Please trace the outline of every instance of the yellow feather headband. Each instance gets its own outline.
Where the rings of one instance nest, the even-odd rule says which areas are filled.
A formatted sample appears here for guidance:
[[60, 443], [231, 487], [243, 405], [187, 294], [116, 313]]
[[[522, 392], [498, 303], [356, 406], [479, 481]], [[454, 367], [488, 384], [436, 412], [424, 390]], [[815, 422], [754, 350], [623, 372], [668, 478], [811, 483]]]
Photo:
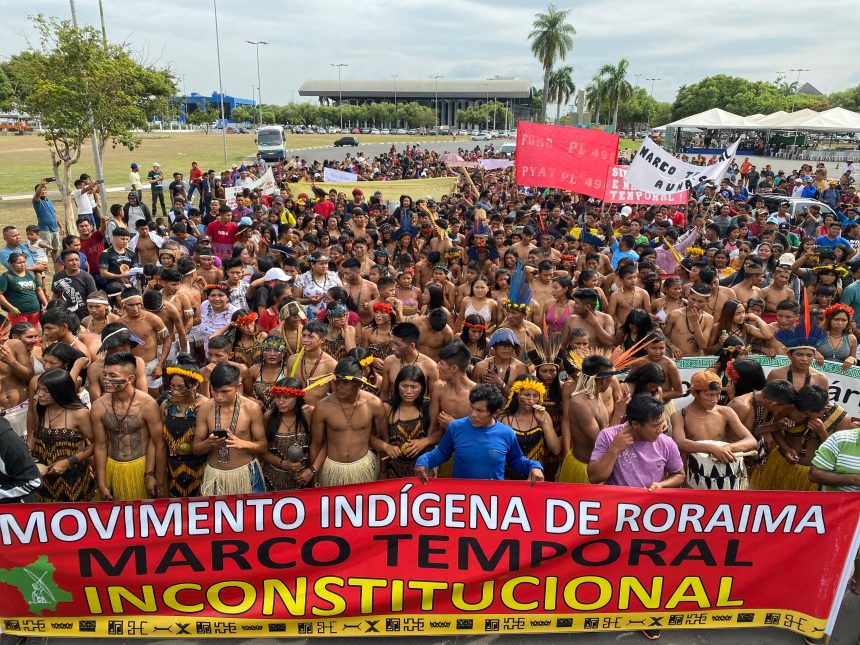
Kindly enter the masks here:
[[527, 315], [531, 312], [531, 308], [527, 305], [522, 303], [516, 303], [512, 302], [509, 298], [505, 298], [502, 302], [503, 307], [507, 309], [517, 311], [523, 313]]
[[359, 361], [359, 365], [362, 367], [367, 367], [372, 365], [375, 359], [375, 357], [371, 355], [369, 355]]
[[505, 405], [505, 408], [509, 406], [515, 395], [522, 391], [529, 390], [536, 390], [539, 394], [539, 401], [541, 405], [544, 401], [544, 398], [546, 394], [546, 387], [542, 382], [532, 378], [528, 378], [514, 382], [511, 386], [509, 395]]
[[202, 382], [204, 379], [202, 375], [198, 372], [177, 367], [169, 367], [166, 369], [166, 373], [171, 376], [174, 375], [178, 375], [186, 378], [190, 378], [198, 382]]
[[699, 247], [690, 247], [685, 251], [689, 255], [703, 256], [705, 253], [704, 249], [703, 249]]

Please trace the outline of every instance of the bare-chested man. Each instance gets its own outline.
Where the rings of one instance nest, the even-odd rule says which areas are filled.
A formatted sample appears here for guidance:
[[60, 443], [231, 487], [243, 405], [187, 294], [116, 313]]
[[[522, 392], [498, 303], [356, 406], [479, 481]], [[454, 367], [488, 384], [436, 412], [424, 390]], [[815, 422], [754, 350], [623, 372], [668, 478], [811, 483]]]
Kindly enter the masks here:
[[[307, 389], [322, 377], [332, 374], [337, 362], [334, 358], [323, 350], [322, 345], [328, 333], [328, 328], [326, 324], [312, 319], [302, 329], [300, 337], [302, 348], [298, 354], [290, 355], [287, 361], [286, 372], [291, 376], [299, 379], [303, 387]], [[325, 384], [308, 389], [305, 398], [306, 403], [314, 406], [330, 392], [330, 384]]]
[[545, 304], [551, 302], [553, 298], [552, 291], [553, 278], [556, 277], [553, 263], [548, 260], [543, 260], [538, 263], [537, 271], [530, 283], [532, 298], [541, 305], [543, 311]]
[[223, 282], [223, 270], [213, 264], [215, 256], [211, 250], [205, 249], [198, 249], [196, 253], [197, 254], [198, 264], [197, 274], [205, 280], [206, 284], [215, 284]]
[[779, 379], [788, 380], [798, 392], [802, 387], [811, 384], [818, 385], [826, 390], [830, 387], [827, 376], [811, 367], [815, 356], [815, 348], [808, 345], [799, 345], [787, 348], [788, 365], [776, 368], [770, 371], [767, 376], [768, 381]]
[[134, 501], [164, 495], [161, 485], [165, 480], [166, 466], [166, 447], [163, 439], [162, 422], [159, 406], [153, 398], [135, 387], [136, 357], [128, 352], [119, 352], [105, 358], [102, 379], [103, 395], [93, 402], [90, 414], [93, 429], [95, 472], [99, 492], [104, 500]]
[[617, 373], [611, 361], [603, 355], [593, 354], [583, 358], [581, 372], [567, 406], [567, 423], [562, 423], [562, 449], [565, 456], [558, 475], [558, 481], [572, 483], [589, 483], [587, 469], [597, 436], [603, 428], [608, 427], [614, 410], [613, 400], [609, 391], [612, 384], [612, 377]]
[[439, 379], [434, 386], [430, 399], [429, 410], [430, 423], [426, 441], [428, 446], [437, 445], [449, 423], [455, 419], [467, 416], [469, 411], [468, 394], [476, 385], [466, 374], [471, 361], [471, 355], [467, 347], [459, 339], [449, 343], [440, 351], [438, 364]]
[[229, 337], [221, 335], [210, 338], [207, 355], [209, 363], [200, 370], [204, 380], [200, 385], [201, 395], [211, 398], [210, 391], [210, 377], [212, 372], [218, 365], [227, 364], [232, 365], [240, 370], [240, 374], [243, 386], [243, 394], [250, 397], [253, 392], [251, 379], [248, 367], [243, 364], [233, 361], [233, 349], [232, 342]]
[[173, 303], [165, 302], [161, 291], [150, 290], [143, 293], [143, 305], [145, 310], [158, 316], [167, 328], [172, 340], [168, 357], [168, 361], [175, 362], [176, 355], [180, 352], [188, 352], [187, 338], [180, 311]]
[[262, 410], [255, 400], [242, 396], [241, 372], [233, 365], [222, 364], [214, 368], [210, 376], [210, 390], [212, 398], [204, 402], [198, 409], [193, 447], [194, 455], [209, 454], [200, 491], [205, 496], [258, 493], [266, 490], [258, 457], [268, 451], [268, 443], [265, 433]]
[[799, 317], [800, 309], [798, 303], [793, 300], [784, 300], [777, 305], [775, 317], [775, 321], [769, 324], [774, 336], [766, 341], [762, 353], [768, 356], [772, 357], [776, 355], [787, 355], [787, 349], [776, 337], [777, 332], [781, 330], [792, 330], [796, 327]]
[[[167, 303], [173, 304], [180, 312], [186, 333], [193, 327], [195, 312], [193, 302], [185, 292], [180, 289], [182, 281], [182, 277], [176, 269], [170, 268], [166, 268], [161, 271], [160, 277], [162, 285], [163, 300]], [[199, 296], [200, 291], [195, 289]]]
[[671, 312], [667, 318], [664, 328], [664, 333], [671, 343], [673, 358], [679, 359], [685, 356], [702, 356], [703, 349], [709, 345], [714, 319], [704, 308], [708, 298], [711, 294], [711, 288], [703, 283], [698, 283], [691, 288], [686, 306]]
[[106, 325], [119, 320], [119, 316], [110, 311], [110, 302], [106, 293], [99, 290], [89, 294], [87, 298], [87, 308], [90, 314], [81, 320], [82, 327], [89, 333], [100, 335]]
[[17, 339], [10, 339], [4, 334], [0, 341], [0, 392], [0, 407], [5, 418], [10, 424], [17, 435], [23, 438], [26, 434], [27, 430], [28, 398], [28, 386], [34, 375], [34, 368], [32, 360], [23, 342]]
[[674, 360], [666, 355], [667, 345], [665, 336], [660, 331], [654, 331], [647, 337], [654, 340], [645, 347], [645, 356], [632, 366], [631, 369], [640, 365], [646, 361], [660, 366], [664, 371], [665, 379], [661, 387], [661, 400], [668, 403], [670, 400], [684, 396], [680, 372]]
[[147, 385], [151, 396], [157, 397], [162, 384], [162, 373], [169, 354], [172, 337], [163, 321], [156, 315], [143, 309], [143, 298], [139, 290], [132, 288], [122, 290], [121, 299], [123, 310], [123, 321], [131, 332], [141, 340], [141, 344], [134, 348], [133, 353], [143, 359], [146, 363]]
[[362, 278], [361, 273], [361, 262], [356, 258], [349, 258], [339, 265], [344, 288], [355, 303], [363, 326], [369, 325], [373, 317], [370, 307], [371, 303], [380, 296], [376, 285], [369, 280]]
[[573, 312], [566, 321], [562, 332], [562, 346], [567, 347], [572, 328], [583, 328], [588, 332], [589, 344], [594, 347], [603, 347], [608, 348], [614, 345], [615, 324], [613, 318], [608, 314], [596, 311], [596, 307], [599, 300], [599, 294], [595, 289], [587, 288], [579, 288], [573, 292]]
[[391, 389], [402, 366], [409, 365], [415, 365], [421, 369], [425, 376], [428, 387], [428, 394], [432, 395], [433, 386], [438, 379], [438, 371], [435, 360], [419, 352], [418, 347], [420, 339], [420, 333], [418, 328], [413, 322], [397, 323], [392, 329], [391, 348], [393, 354], [384, 359], [382, 372], [383, 380], [379, 395], [382, 400], [387, 400], [391, 393]]
[[389, 444], [381, 439], [387, 432], [384, 406], [378, 396], [361, 390], [362, 380], [361, 367], [354, 358], [347, 357], [340, 360], [334, 370], [335, 378], [331, 392], [315, 407], [311, 425], [311, 440], [309, 448], [310, 469], [317, 475], [317, 482], [322, 486], [333, 486], [366, 483], [377, 480], [380, 472], [379, 461], [372, 448], [386, 454], [390, 458], [401, 457], [400, 449]]
[[449, 319], [447, 311], [440, 307], [429, 312], [427, 316], [418, 316], [412, 321], [419, 330], [419, 338], [418, 351], [436, 361], [439, 359], [439, 351], [454, 338], [454, 333], [448, 323]]
[[[756, 450], [757, 440], [741, 422], [736, 412], [728, 407], [717, 405], [721, 390], [721, 378], [716, 374], [706, 370], [694, 374], [691, 380], [691, 392], [693, 399], [689, 405], [672, 416], [673, 437], [685, 460], [692, 461], [689, 456], [693, 453], [705, 453], [715, 462], [732, 464], [741, 459], [734, 454]], [[733, 489], [738, 489], [745, 485], [745, 474], [739, 471], [733, 485]], [[708, 487], [704, 478], [696, 481], [695, 477], [687, 481], [693, 481], [697, 487], [704, 488]]]
[[771, 284], [761, 290], [761, 297], [765, 302], [765, 316], [762, 317], [769, 323], [774, 321], [778, 305], [785, 300], [795, 301], [796, 297], [794, 292], [789, 283], [791, 276], [791, 269], [787, 266], [779, 266], [773, 271]]
[[759, 285], [761, 284], [764, 277], [764, 269], [762, 265], [747, 260], [744, 265], [744, 270], [745, 276], [743, 281], [737, 284], [732, 287], [736, 295], [736, 299], [745, 306], [751, 297], [762, 298], [762, 290]]
[[[201, 316], [202, 289], [198, 282], [206, 282], [197, 279], [196, 266], [192, 258], [184, 257], [178, 262], [177, 269], [182, 279], [176, 293], [184, 294], [192, 311], [191, 318], [191, 327], [187, 328], [189, 342], [192, 346], [192, 353], [196, 352], [203, 353], [204, 340], [203, 335], [199, 328]], [[161, 277], [169, 299], [170, 286], [166, 281], [165, 276]], [[187, 311], [183, 302], [183, 316], [187, 319]]]
[[637, 269], [631, 265], [625, 265], [618, 269], [620, 288], [611, 295], [609, 301], [609, 307], [607, 313], [612, 316], [617, 326], [623, 325], [629, 312], [634, 309], [640, 309], [650, 313], [651, 309], [650, 299], [647, 292], [636, 284], [638, 273]]
[[733, 299], [737, 299], [735, 292], [732, 288], [719, 285], [719, 276], [714, 268], [710, 266], [698, 268], [699, 282], [711, 286], [711, 293], [704, 306], [704, 311], [712, 316], [715, 321], [719, 319], [723, 308], [726, 302]]
[[146, 264], [155, 264], [158, 260], [158, 255], [160, 244], [151, 238], [161, 239], [156, 235], [149, 235], [154, 226], [145, 220], [138, 220], [136, 227], [136, 236], [130, 240], [128, 248], [136, 253], [138, 266], [143, 266]]
[[84, 354], [88, 360], [92, 360], [92, 354], [88, 346], [76, 338], [80, 328], [80, 322], [73, 313], [62, 307], [53, 307], [40, 315], [40, 322], [42, 329], [42, 346], [46, 347], [55, 342], [62, 342], [76, 349]]
[[[104, 352], [106, 357], [119, 353], [130, 353], [139, 343], [139, 339], [131, 333], [123, 323], [113, 322], [104, 327], [101, 334], [101, 343], [98, 354]], [[91, 363], [87, 369], [87, 388], [92, 402], [104, 394], [102, 387], [102, 377], [104, 369], [104, 359], [99, 358]], [[148, 392], [146, 380], [146, 366], [144, 360], [135, 355], [135, 373], [134, 387], [144, 392]]]
[[476, 383], [487, 383], [497, 386], [506, 397], [511, 386], [518, 376], [528, 374], [528, 366], [517, 358], [521, 349], [520, 342], [515, 332], [507, 327], [500, 327], [490, 337], [488, 344], [493, 354], [479, 362], [473, 368], [472, 377]]

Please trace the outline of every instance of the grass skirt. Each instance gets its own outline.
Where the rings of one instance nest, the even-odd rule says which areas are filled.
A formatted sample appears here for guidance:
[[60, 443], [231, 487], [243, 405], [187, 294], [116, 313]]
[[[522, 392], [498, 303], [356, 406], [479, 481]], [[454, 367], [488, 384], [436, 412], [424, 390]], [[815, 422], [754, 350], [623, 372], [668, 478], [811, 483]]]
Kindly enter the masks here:
[[321, 486], [333, 486], [366, 483], [377, 480], [379, 473], [379, 462], [376, 455], [369, 449], [364, 457], [354, 462], [348, 463], [337, 462], [327, 457], [319, 473], [318, 479]]
[[803, 491], [818, 491], [818, 485], [810, 481], [808, 474], [810, 467], [787, 462], [778, 449], [774, 448], [769, 455], [764, 465], [756, 474], [751, 486], [756, 490], [780, 490]]
[[226, 470], [217, 469], [207, 465], [204, 471], [200, 492], [202, 496], [238, 495], [252, 493], [265, 492], [264, 482], [259, 462], [253, 458], [250, 462], [237, 468]]
[[130, 501], [141, 500], [149, 498], [144, 475], [146, 471], [146, 456], [134, 460], [125, 462], [116, 461], [108, 457], [106, 461], [105, 476], [105, 482], [114, 499], [118, 501]]
[[557, 477], [558, 482], [570, 483], [589, 484], [587, 470], [587, 465], [577, 460], [570, 450], [565, 456]]

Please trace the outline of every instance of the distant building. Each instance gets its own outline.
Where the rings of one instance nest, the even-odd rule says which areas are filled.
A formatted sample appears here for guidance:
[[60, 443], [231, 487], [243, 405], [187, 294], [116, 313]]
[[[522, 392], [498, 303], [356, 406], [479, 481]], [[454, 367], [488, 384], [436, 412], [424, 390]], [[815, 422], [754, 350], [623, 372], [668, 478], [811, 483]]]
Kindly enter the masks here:
[[825, 95], [812, 85], [810, 83], [806, 82], [797, 89], [797, 94], [803, 94], [815, 96], [821, 96]]
[[355, 105], [365, 105], [382, 102], [414, 102], [436, 110], [439, 124], [443, 126], [455, 126], [466, 125], [457, 121], [457, 111], [479, 104], [496, 101], [512, 111], [514, 124], [519, 120], [529, 120], [532, 104], [532, 89], [529, 81], [505, 78], [482, 80], [448, 80], [444, 79], [414, 80], [368, 80], [364, 81], [348, 80], [306, 80], [299, 89], [299, 96], [317, 97], [321, 103], [337, 105], [342, 98], [344, 104]]
[[[197, 93], [193, 93], [184, 97], [174, 97], [171, 101], [175, 104], [179, 105], [180, 111], [179, 122], [184, 122], [186, 114], [191, 114], [199, 109], [205, 109], [211, 107], [218, 111], [220, 116], [220, 94], [214, 91], [211, 96], [205, 96]], [[248, 106], [255, 107], [257, 104], [255, 100], [236, 97], [224, 94], [224, 108], [225, 118], [229, 123], [232, 110], [240, 106]]]

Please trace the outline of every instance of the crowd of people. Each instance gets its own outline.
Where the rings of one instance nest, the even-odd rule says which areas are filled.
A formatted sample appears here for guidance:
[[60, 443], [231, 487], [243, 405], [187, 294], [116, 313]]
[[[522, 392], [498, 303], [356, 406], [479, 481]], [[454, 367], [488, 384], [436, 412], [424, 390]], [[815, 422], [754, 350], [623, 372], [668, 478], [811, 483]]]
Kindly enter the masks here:
[[[70, 502], [252, 493], [369, 482], [380, 478], [449, 477], [610, 484], [649, 489], [683, 486], [726, 490], [860, 490], [860, 442], [853, 418], [828, 396], [828, 377], [814, 366], [828, 359], [847, 369], [857, 362], [857, 324], [860, 320], [860, 259], [856, 258], [859, 209], [851, 169], [827, 182], [838, 217], [822, 217], [817, 205], [792, 218], [786, 200], [773, 212], [750, 194], [747, 161], [719, 185], [698, 185], [685, 206], [608, 204], [569, 192], [518, 187], [511, 169], [459, 173], [455, 191], [439, 200], [403, 195], [326, 192], [313, 184], [324, 165], [295, 158], [276, 168], [276, 191], [263, 195], [248, 187], [267, 167], [262, 161], [218, 173], [192, 165], [188, 181], [175, 172], [168, 212], [154, 189], [150, 210], [134, 180], [126, 201], [103, 211], [91, 178], [76, 181], [77, 232], [62, 230], [44, 180], [34, 187], [35, 226], [3, 228], [0, 339], [0, 501]], [[368, 159], [360, 153], [335, 165], [366, 178], [423, 178], [453, 174], [436, 153], [414, 147]], [[677, 358], [713, 356], [713, 365], [682, 384]], [[752, 355], [786, 356], [788, 364], [766, 373]], [[803, 166], [785, 178], [786, 186], [822, 174]], [[496, 153], [490, 148], [458, 151], [470, 162]], [[235, 203], [227, 203], [223, 187], [240, 188]], [[163, 180], [159, 164], [152, 164], [151, 186]]]

